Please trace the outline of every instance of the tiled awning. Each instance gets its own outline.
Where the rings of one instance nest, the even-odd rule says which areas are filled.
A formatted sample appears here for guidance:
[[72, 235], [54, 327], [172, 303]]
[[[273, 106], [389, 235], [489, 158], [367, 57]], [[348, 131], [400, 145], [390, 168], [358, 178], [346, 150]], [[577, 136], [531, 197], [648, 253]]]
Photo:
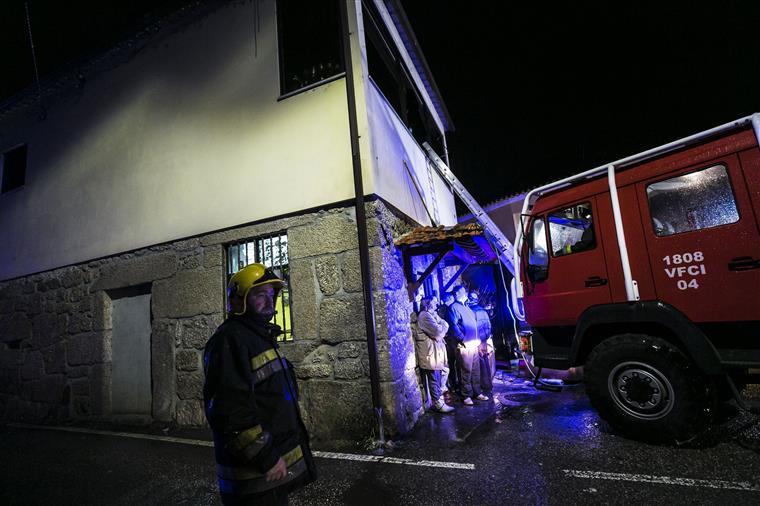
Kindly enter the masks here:
[[442, 226], [434, 227], [418, 227], [400, 237], [394, 241], [395, 245], [405, 250], [419, 254], [425, 254], [426, 250], [432, 253], [448, 249], [458, 261], [446, 263], [453, 264], [462, 263], [467, 264], [483, 262], [492, 262], [498, 259], [483, 234], [483, 229], [478, 224], [470, 223], [468, 224], [459, 224], [449, 227]]

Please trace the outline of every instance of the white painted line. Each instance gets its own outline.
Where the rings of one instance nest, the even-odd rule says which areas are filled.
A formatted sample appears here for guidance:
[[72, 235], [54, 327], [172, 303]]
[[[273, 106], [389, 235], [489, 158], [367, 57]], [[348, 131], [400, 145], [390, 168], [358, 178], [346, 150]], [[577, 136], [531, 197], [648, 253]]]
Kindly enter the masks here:
[[416, 466], [456, 469], [475, 470], [474, 464], [441, 461], [419, 460], [414, 460], [401, 458], [370, 455], [353, 454], [330, 452], [314, 451], [313, 455], [320, 458], [357, 461], [407, 465]]
[[[213, 447], [213, 442], [202, 440], [134, 433], [109, 431], [72, 427], [47, 426], [17, 423], [9, 423], [8, 426], [25, 429], [47, 430], [120, 437], [193, 445], [198, 446]], [[474, 464], [439, 461], [421, 460], [415, 460], [392, 457], [317, 451], [312, 451], [313, 456], [319, 458], [394, 464], [455, 469], [475, 470]]]
[[735, 490], [755, 492], [760, 492], [760, 486], [747, 482], [735, 482], [720, 480], [713, 480], [682, 478], [650, 475], [587, 471], [564, 469], [563, 473], [568, 477], [588, 479], [594, 479], [648, 483], [671, 485], [694, 487], [700, 487], [727, 490]]
[[78, 433], [123, 437], [136, 439], [151, 440], [191, 445], [213, 447], [213, 442], [209, 441], [174, 437], [145, 434], [108, 431], [71, 427], [43, 426], [37, 425], [14, 423], [9, 423], [8, 426], [26, 429], [51, 430]]

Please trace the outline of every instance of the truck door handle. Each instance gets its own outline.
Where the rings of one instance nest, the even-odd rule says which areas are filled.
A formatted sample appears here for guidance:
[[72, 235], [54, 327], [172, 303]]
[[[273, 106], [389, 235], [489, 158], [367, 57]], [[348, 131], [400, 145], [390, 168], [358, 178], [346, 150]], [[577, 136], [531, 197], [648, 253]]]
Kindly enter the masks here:
[[585, 281], [585, 286], [588, 287], [605, 286], [608, 282], [607, 278], [602, 278], [598, 276], [593, 276], [588, 278]]
[[754, 258], [746, 256], [742, 257], [733, 258], [728, 264], [728, 269], [731, 271], [743, 271], [756, 269], [760, 268], [760, 260], [752, 259]]

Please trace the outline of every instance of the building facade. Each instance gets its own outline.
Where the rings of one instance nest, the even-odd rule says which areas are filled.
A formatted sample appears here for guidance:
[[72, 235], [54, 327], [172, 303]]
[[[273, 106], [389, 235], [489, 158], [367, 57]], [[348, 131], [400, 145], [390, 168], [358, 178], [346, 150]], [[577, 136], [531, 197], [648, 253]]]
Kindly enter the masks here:
[[[360, 248], [368, 250], [379, 367], [379, 386], [386, 427], [393, 434], [410, 430], [423, 410], [409, 322], [412, 308], [394, 238], [419, 224], [455, 224], [454, 197], [427, 162], [420, 143], [428, 142], [445, 156], [445, 135], [451, 121], [397, 1], [333, 1], [319, 4], [266, 0], [192, 4], [157, 22], [99, 57], [45, 83], [42, 94], [23, 93], [0, 107], [0, 150], [3, 154], [0, 231], [0, 415], [5, 421], [53, 422], [83, 420], [158, 422], [189, 426], [204, 424], [201, 398], [203, 345], [225, 315], [225, 280], [239, 268], [254, 261], [268, 264], [289, 280], [276, 317], [285, 330], [281, 347], [300, 377], [302, 410], [308, 426], [317, 437], [363, 437], [374, 429], [363, 296], [367, 285], [360, 270]], [[354, 167], [361, 168], [368, 243], [358, 243]], [[355, 113], [355, 132], [349, 125], [349, 112]]]

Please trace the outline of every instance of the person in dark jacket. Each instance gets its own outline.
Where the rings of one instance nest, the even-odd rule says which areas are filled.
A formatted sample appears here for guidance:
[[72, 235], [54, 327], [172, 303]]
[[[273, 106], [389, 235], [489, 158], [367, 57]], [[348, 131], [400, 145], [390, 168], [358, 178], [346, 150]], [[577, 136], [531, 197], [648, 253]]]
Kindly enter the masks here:
[[473, 398], [482, 401], [490, 400], [481, 392], [480, 381], [480, 366], [479, 351], [480, 341], [478, 335], [477, 321], [474, 313], [465, 304], [468, 300], [466, 287], [458, 285], [453, 291], [456, 301], [449, 306], [447, 317], [450, 331], [457, 343], [458, 359], [463, 403], [468, 406], [474, 405]]
[[228, 286], [229, 311], [231, 315], [217, 330], [207, 343], [204, 354], [204, 401], [206, 417], [213, 433], [218, 482], [223, 504], [287, 505], [287, 494], [317, 478], [309, 444], [308, 434], [300, 416], [297, 398], [298, 390], [291, 364], [279, 354], [277, 340], [282, 329], [269, 322], [275, 313], [275, 301], [284, 283], [272, 271], [259, 264], [251, 264], [233, 275]]
[[468, 296], [468, 306], [475, 314], [480, 342], [479, 350], [480, 376], [480, 388], [485, 396], [492, 396], [493, 390], [493, 380], [495, 372], [495, 356], [492, 335], [492, 328], [490, 318], [487, 311], [483, 308], [479, 301], [479, 296], [477, 292], [471, 291]]
[[[454, 400], [454, 394], [461, 395], [459, 365], [457, 354], [458, 341], [450, 327], [445, 337], [448, 361], [448, 372], [442, 386], [444, 398], [447, 404], [452, 404]], [[449, 308], [455, 301], [454, 296], [452, 292], [446, 292], [442, 300], [443, 304], [438, 307], [438, 313], [440, 317], [448, 322], [448, 314]]]

